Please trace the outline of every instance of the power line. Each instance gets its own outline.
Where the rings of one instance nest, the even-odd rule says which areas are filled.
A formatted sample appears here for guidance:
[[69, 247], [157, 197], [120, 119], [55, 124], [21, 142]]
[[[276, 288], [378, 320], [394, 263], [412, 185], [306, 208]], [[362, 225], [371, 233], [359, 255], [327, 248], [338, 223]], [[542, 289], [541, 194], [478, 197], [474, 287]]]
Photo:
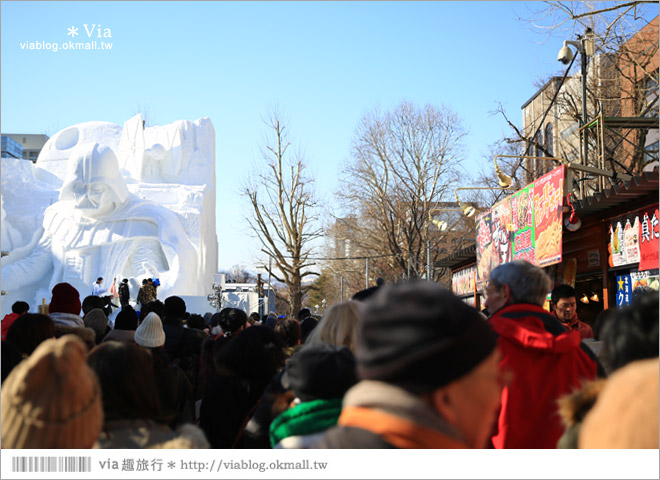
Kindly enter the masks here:
[[[361, 260], [377, 258], [392, 257], [397, 255], [393, 254], [382, 254], [380, 255], [365, 256], [345, 257], [306, 257], [305, 261], [306, 260], [325, 260], [329, 261], [350, 260]], [[285, 258], [293, 258], [293, 256], [282, 256]]]

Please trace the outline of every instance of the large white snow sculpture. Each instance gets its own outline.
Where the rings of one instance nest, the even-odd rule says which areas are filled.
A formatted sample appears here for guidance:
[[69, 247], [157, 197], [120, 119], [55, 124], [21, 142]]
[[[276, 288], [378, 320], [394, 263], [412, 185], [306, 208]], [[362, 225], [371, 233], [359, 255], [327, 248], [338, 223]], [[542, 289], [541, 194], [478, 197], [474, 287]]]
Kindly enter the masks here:
[[[160, 299], [170, 295], [206, 295], [217, 267], [217, 245], [215, 227], [214, 131], [209, 118], [144, 129], [140, 115], [126, 122], [133, 128], [131, 135], [106, 122], [92, 122], [69, 127], [51, 138], [37, 161], [34, 175], [48, 182], [59, 195], [59, 200], [51, 205], [32, 205], [36, 216], [45, 210], [41, 225], [29, 244], [11, 250], [9, 256], [2, 259], [2, 289], [10, 293], [3, 298], [2, 311], [8, 310], [15, 299], [28, 300], [34, 312], [41, 297], [50, 300], [50, 291], [55, 284], [64, 281], [76, 286], [83, 298], [91, 293], [91, 285], [98, 276], [103, 276], [109, 284], [112, 278], [130, 278], [133, 299], [142, 278], [158, 277], [162, 283], [158, 291]], [[5, 189], [17, 189], [25, 199], [29, 197], [31, 186], [25, 183], [15, 185], [3, 182], [3, 209], [7, 214], [19, 206]], [[161, 157], [177, 159], [178, 164], [161, 163], [146, 176], [142, 167], [151, 163], [149, 150], [161, 152]], [[3, 243], [11, 233], [3, 231]], [[143, 135], [137, 138], [135, 129]]]

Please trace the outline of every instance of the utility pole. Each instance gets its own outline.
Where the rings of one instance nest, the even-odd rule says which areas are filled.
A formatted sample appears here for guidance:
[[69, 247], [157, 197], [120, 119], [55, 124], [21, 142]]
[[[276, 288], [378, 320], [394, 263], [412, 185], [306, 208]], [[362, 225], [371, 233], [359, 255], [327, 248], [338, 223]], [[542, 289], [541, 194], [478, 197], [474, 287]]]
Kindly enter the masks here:
[[257, 276], [257, 284], [258, 306], [258, 310], [259, 318], [261, 319], [263, 315], [263, 311], [264, 299], [262, 281], [262, 277], [260, 273], [258, 273]]
[[366, 257], [366, 262], [365, 281], [365, 289], [368, 288], [369, 288], [369, 257]]
[[270, 312], [270, 305], [271, 285], [271, 281], [272, 261], [272, 257], [269, 256], [268, 283], [268, 293], [267, 308], [269, 314]]
[[427, 240], [427, 281], [431, 282], [432, 281], [431, 270], [431, 244], [430, 240]]

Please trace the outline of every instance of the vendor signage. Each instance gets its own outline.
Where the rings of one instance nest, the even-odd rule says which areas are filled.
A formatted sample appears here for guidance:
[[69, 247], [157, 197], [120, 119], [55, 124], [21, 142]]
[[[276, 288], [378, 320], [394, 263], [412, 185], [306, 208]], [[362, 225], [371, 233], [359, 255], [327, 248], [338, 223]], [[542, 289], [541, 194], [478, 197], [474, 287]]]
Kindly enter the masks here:
[[493, 247], [497, 265], [511, 261], [513, 252], [513, 232], [511, 198], [507, 197], [502, 201], [498, 203], [491, 208], [492, 219], [491, 223], [491, 227]]
[[561, 262], [562, 256], [562, 215], [564, 172], [565, 167], [561, 166], [544, 175], [534, 182], [534, 212], [536, 265], [545, 266]]
[[639, 264], [639, 270], [645, 270], [658, 269], [658, 249], [659, 245], [658, 216], [658, 206], [656, 205], [644, 210], [613, 219], [609, 227], [609, 241], [608, 246], [610, 267]]
[[476, 269], [474, 265], [453, 273], [452, 278], [452, 289], [455, 294], [460, 296], [462, 295], [473, 294], [476, 290]]
[[514, 230], [513, 239], [513, 260], [525, 260], [531, 263], [535, 264], [535, 253], [534, 244], [535, 240], [533, 216], [533, 193], [533, 184], [531, 184], [512, 195], [512, 213]]
[[639, 287], [649, 287], [655, 290], [659, 290], [659, 279], [657, 271], [653, 272], [648, 270], [644, 271], [632, 272], [630, 273], [631, 281], [631, 288], [633, 292]]
[[562, 210], [565, 167], [560, 166], [495, 205], [488, 211], [478, 216], [476, 220], [477, 241], [477, 284], [481, 285], [496, 266], [514, 260], [522, 259], [539, 266], [545, 266], [561, 262], [562, 258]]
[[616, 299], [616, 303], [617, 307], [625, 306], [630, 304], [631, 296], [632, 292], [631, 279], [631, 275], [622, 275], [616, 277], [617, 287]]
[[491, 270], [496, 266], [493, 254], [493, 248], [491, 226], [491, 212], [487, 211], [480, 215], [476, 218], [477, 246], [476, 256], [477, 258], [477, 283], [481, 284], [486, 281]]
[[659, 269], [659, 239], [660, 235], [658, 221], [658, 205], [646, 210], [641, 213], [639, 243], [640, 251], [639, 270]]

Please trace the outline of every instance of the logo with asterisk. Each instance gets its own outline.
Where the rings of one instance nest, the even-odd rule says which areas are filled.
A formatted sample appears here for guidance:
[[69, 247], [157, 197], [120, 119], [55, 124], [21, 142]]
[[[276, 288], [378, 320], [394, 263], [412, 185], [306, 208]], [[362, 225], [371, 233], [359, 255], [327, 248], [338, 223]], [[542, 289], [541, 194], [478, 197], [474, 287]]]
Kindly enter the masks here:
[[78, 35], [78, 28], [73, 26], [68, 28], [68, 32], [67, 35], [74, 37]]

